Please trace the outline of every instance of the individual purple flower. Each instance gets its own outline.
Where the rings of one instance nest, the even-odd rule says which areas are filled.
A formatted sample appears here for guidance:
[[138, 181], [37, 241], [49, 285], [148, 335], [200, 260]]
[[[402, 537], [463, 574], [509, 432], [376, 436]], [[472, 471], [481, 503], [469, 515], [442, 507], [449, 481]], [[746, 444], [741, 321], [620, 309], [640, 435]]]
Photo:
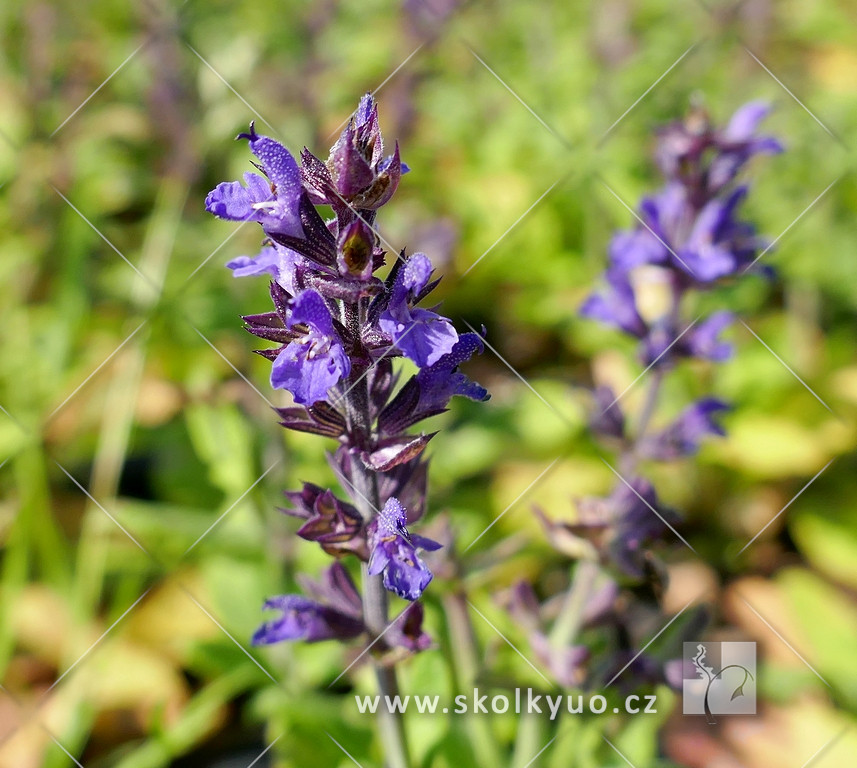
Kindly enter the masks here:
[[240, 256], [228, 262], [226, 266], [233, 270], [233, 277], [248, 277], [268, 275], [275, 279], [290, 295], [298, 292], [297, 284], [295, 279], [297, 267], [303, 264], [304, 258], [294, 251], [276, 242], [268, 242], [256, 257]]
[[642, 221], [635, 229], [617, 233], [611, 241], [608, 251], [613, 269], [624, 272], [645, 264], [663, 264], [669, 261], [675, 248], [675, 242], [680, 243], [689, 229], [689, 219], [693, 215], [688, 206], [687, 193], [683, 185], [672, 183], [654, 195], [644, 198], [640, 205], [640, 217]]
[[700, 283], [708, 283], [737, 272], [751, 263], [762, 244], [753, 226], [737, 218], [738, 208], [748, 192], [745, 186], [738, 187], [722, 198], [716, 197], [703, 202], [700, 208], [695, 207], [687, 188], [673, 181], [656, 195], [644, 199], [640, 207], [642, 223], [633, 230], [617, 233], [611, 242], [609, 252], [613, 270], [627, 271], [644, 264], [665, 265]]
[[649, 458], [668, 461], [693, 454], [697, 452], [703, 439], [710, 435], [722, 436], [726, 433], [714, 417], [730, 409], [729, 405], [717, 398], [704, 398], [685, 409], [668, 428], [643, 440], [639, 452]]
[[264, 604], [265, 609], [280, 610], [281, 616], [262, 625], [252, 637], [253, 645], [264, 645], [285, 641], [302, 640], [308, 642], [317, 642], [330, 639], [350, 639], [358, 636], [365, 631], [360, 597], [348, 573], [340, 563], [336, 562], [324, 573], [321, 583], [305, 581], [304, 587], [311, 597], [295, 594], [281, 595], [270, 599]]
[[417, 554], [417, 548], [433, 551], [440, 548], [440, 544], [428, 538], [410, 534], [405, 526], [407, 521], [405, 508], [394, 498], [390, 498], [372, 523], [369, 538], [371, 552], [368, 571], [371, 576], [383, 573], [383, 582], [386, 589], [405, 599], [412, 601], [417, 600], [434, 576]]
[[430, 261], [424, 254], [416, 253], [409, 257], [396, 276], [387, 308], [380, 316], [378, 325], [380, 329], [404, 355], [411, 359], [420, 367], [430, 366], [451, 351], [458, 339], [458, 335], [450, 321], [433, 311], [414, 307], [431, 279], [432, 269]]
[[271, 386], [292, 392], [296, 403], [307, 405], [327, 399], [328, 391], [350, 372], [351, 362], [334, 327], [329, 309], [320, 294], [309, 288], [293, 298], [287, 326], [292, 329], [301, 324], [306, 326], [306, 333], [283, 348], [274, 361], [271, 373]]
[[684, 269], [698, 282], [710, 282], [734, 273], [752, 262], [761, 244], [753, 226], [735, 218], [737, 208], [746, 196], [748, 188], [741, 186], [732, 191], [725, 199], [716, 198], [710, 201], [700, 210], [686, 239], [678, 248], [678, 265]]
[[378, 418], [378, 425], [381, 432], [387, 434], [397, 434], [419, 421], [444, 412], [453, 396], [460, 396], [476, 401], [486, 401], [490, 396], [486, 389], [459, 371], [458, 367], [475, 353], [483, 351], [483, 341], [477, 333], [466, 333], [461, 335], [451, 350], [431, 365], [423, 368], [404, 385], [393, 400], [382, 410]]
[[740, 107], [731, 118], [725, 128], [719, 130], [713, 127], [704, 111], [698, 108], [686, 120], [668, 125], [660, 131], [656, 159], [661, 170], [667, 179], [679, 179], [698, 195], [712, 196], [730, 183], [749, 160], [756, 154], [775, 154], [783, 151], [783, 145], [774, 137], [757, 135], [761, 122], [770, 113], [770, 105], [761, 101], [752, 101]]
[[461, 335], [450, 351], [435, 362], [417, 373], [416, 381], [420, 391], [416, 410], [423, 413], [445, 409], [453, 396], [458, 396], [477, 401], [486, 401], [490, 396], [485, 388], [458, 371], [459, 366], [471, 358], [474, 353], [482, 354], [483, 344], [481, 337], [475, 333], [467, 333]]
[[761, 122], [770, 113], [771, 105], [762, 101], [753, 101], [742, 106], [732, 116], [725, 129], [715, 134], [714, 143], [721, 152], [714, 158], [708, 171], [708, 186], [711, 191], [716, 191], [731, 182], [746, 162], [758, 154], [777, 154], [784, 151], [784, 145], [772, 136], [758, 136], [757, 131]]
[[727, 311], [718, 311], [695, 325], [683, 336], [679, 343], [687, 355], [717, 362], [724, 362], [730, 358], [733, 352], [733, 348], [731, 344], [720, 339], [720, 334], [734, 322], [734, 315]]
[[244, 173], [245, 186], [238, 181], [221, 183], [208, 194], [205, 202], [206, 210], [220, 218], [237, 221], [258, 221], [269, 235], [280, 234], [302, 239], [303, 233], [299, 210], [300, 200], [303, 193], [300, 171], [294, 158], [282, 144], [268, 137], [256, 134], [254, 124], [250, 123], [250, 133], [240, 134], [238, 138], [248, 138], [250, 148], [260, 161], [261, 168], [267, 178], [251, 172]]
[[648, 549], [668, 535], [669, 527], [676, 519], [675, 513], [661, 507], [652, 484], [639, 476], [618, 484], [608, 497], [588, 497], [577, 500], [577, 519], [571, 522], [551, 522], [543, 513], [539, 515], [558, 545], [566, 552], [581, 557], [597, 556], [604, 563], [609, 563], [626, 575], [639, 580], [644, 574]]
[[400, 158], [398, 142], [392, 155], [383, 158], [383, 142], [379, 126], [377, 105], [370, 94], [366, 94], [333, 147], [326, 163], [305, 149], [302, 154], [302, 172], [304, 184], [313, 203], [331, 205], [339, 216], [348, 216], [348, 210], [374, 211], [388, 202], [397, 189], [401, 176], [409, 170]]
[[279, 273], [281, 257], [276, 248], [272, 246], [265, 246], [260, 253], [253, 257], [242, 255], [231, 260], [225, 265], [232, 270], [234, 277], [259, 276], [267, 274], [276, 277]]
[[611, 268], [606, 271], [607, 288], [588, 297], [579, 311], [582, 316], [616, 326], [627, 333], [642, 338], [647, 333], [647, 326], [641, 317], [637, 308], [635, 294], [626, 271], [618, 268]]
[[388, 645], [403, 648], [413, 653], [429, 649], [432, 644], [432, 638], [423, 630], [424, 610], [422, 603], [418, 602], [413, 602], [405, 608], [400, 617], [394, 621], [384, 638]]
[[294, 506], [289, 509], [282, 509], [285, 513], [305, 521], [296, 534], [304, 539], [318, 542], [322, 549], [329, 554], [339, 557], [352, 552], [364, 560], [368, 559], [363, 520], [357, 509], [352, 505], [338, 499], [332, 492], [311, 483], [305, 483], [301, 492], [286, 492], [285, 495]]

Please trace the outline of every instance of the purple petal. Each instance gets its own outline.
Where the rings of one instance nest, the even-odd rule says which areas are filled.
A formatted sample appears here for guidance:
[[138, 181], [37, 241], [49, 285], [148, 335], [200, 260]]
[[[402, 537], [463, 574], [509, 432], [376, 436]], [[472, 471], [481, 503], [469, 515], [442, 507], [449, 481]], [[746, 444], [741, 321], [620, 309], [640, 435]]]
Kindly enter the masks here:
[[664, 245], [645, 228], [639, 228], [631, 231], [620, 232], [613, 236], [609, 246], [609, 256], [613, 265], [624, 270], [629, 270], [644, 264], [656, 264], [663, 263], [667, 257], [668, 252]]
[[426, 551], [435, 551], [443, 547], [443, 545], [429, 538], [414, 534], [410, 534], [410, 540], [413, 545]]
[[412, 601], [417, 600], [433, 578], [433, 574], [415, 554], [411, 557], [391, 559], [384, 572], [384, 584], [385, 588], [403, 598]]
[[461, 335], [451, 351], [440, 358], [432, 365], [422, 369], [416, 376], [416, 381], [419, 388], [419, 401], [415, 409], [416, 413], [434, 413], [444, 410], [453, 396], [462, 396], [478, 401], [487, 400], [489, 396], [486, 389], [457, 371], [458, 366], [469, 359], [476, 352], [481, 353], [484, 348], [481, 337], [475, 333], [467, 333]]
[[613, 268], [606, 273], [608, 285], [606, 290], [592, 295], [584, 302], [579, 311], [582, 316], [616, 326], [630, 334], [639, 337], [643, 337], [647, 330], [645, 324], [639, 314], [636, 305], [636, 298], [628, 276], [624, 271]]
[[295, 296], [290, 303], [291, 311], [288, 323], [290, 328], [297, 324], [307, 324], [319, 333], [331, 337], [335, 332], [329, 308], [320, 294], [315, 290], [307, 289]]
[[718, 362], [728, 361], [732, 354], [732, 344], [718, 340], [719, 334], [734, 321], [734, 315], [726, 311], [718, 311], [697, 325], [687, 334], [686, 347], [691, 355]]
[[238, 181], [220, 183], [206, 196], [205, 205], [207, 211], [220, 218], [228, 220], [240, 221], [259, 220], [260, 210], [253, 206], [273, 200], [273, 194], [267, 182], [258, 174], [247, 172], [244, 176], [246, 187]]
[[372, 552], [368, 565], [368, 575], [378, 575], [386, 568], [390, 561], [390, 556], [384, 548], [380, 547], [376, 547]]
[[274, 185], [277, 198], [291, 202], [296, 206], [302, 191], [300, 171], [295, 159], [289, 151], [281, 144], [275, 140], [265, 136], [257, 135], [251, 125], [251, 134], [247, 135], [251, 151], [259, 158], [269, 180]]
[[291, 392], [296, 403], [303, 405], [310, 405], [327, 399], [329, 389], [335, 385], [350, 372], [350, 361], [339, 342], [331, 343], [325, 348], [322, 341], [320, 354], [315, 351], [316, 343], [302, 340], [292, 342], [279, 353], [273, 363], [270, 380], [273, 388], [285, 389]]
[[279, 273], [281, 257], [275, 247], [270, 246], [266, 247], [255, 257], [243, 256], [236, 257], [225, 265], [233, 271], [233, 277], [256, 276], [267, 274], [277, 278]]
[[769, 114], [771, 107], [766, 101], [752, 101], [739, 108], [732, 116], [723, 133], [723, 137], [732, 141], [747, 141], [752, 138], [762, 120]]
[[379, 327], [384, 334], [388, 335], [399, 350], [421, 368], [432, 365], [445, 355], [451, 352], [459, 337], [457, 331], [447, 319], [433, 311], [417, 308], [410, 311], [408, 319], [403, 322], [393, 317], [390, 312], [385, 312], [379, 320]]

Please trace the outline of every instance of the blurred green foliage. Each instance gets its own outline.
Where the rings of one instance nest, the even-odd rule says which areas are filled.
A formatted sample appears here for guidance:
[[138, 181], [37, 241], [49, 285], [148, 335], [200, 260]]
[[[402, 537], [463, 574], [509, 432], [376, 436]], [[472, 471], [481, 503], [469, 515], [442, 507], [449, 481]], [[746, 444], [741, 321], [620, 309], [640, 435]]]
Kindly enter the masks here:
[[[737, 358], [723, 367], [688, 366], [669, 380], [663, 418], [695, 396], [712, 391], [733, 402], [728, 438], [706, 447], [699, 460], [657, 474], [662, 496], [686, 515], [684, 533], [699, 553], [698, 581], [676, 582], [681, 595], [710, 580], [721, 622], [764, 644], [762, 738], [746, 743], [739, 728], [716, 734], [718, 749], [737, 751], [746, 765], [797, 764], [857, 716], [855, 459], [857, 380], [854, 135], [857, 128], [855, 7], [845, 2], [597, 2], [539, 5], [442, 1], [207, 2], [11, 1], [0, 7], [0, 232], [0, 305], [0, 766], [59, 768], [70, 760], [48, 732], [88, 767], [150, 768], [211, 765], [234, 750], [249, 750], [247, 764], [276, 738], [266, 758], [281, 768], [352, 764], [326, 732], [366, 766], [382, 764], [371, 718], [357, 715], [351, 694], [373, 692], [370, 670], [359, 664], [327, 689], [358, 652], [329, 644], [246, 650], [265, 596], [295, 589], [295, 572], [317, 573], [325, 560], [276, 509], [280, 491], [304, 480], [333, 484], [322, 440], [281, 433], [268, 406], [285, 401], [267, 388], [268, 369], [237, 317], [268, 305], [264, 281], [234, 281], [222, 264], [259, 246], [259, 230], [219, 222], [202, 211], [207, 190], [249, 169], [247, 150], [231, 141], [252, 120], [296, 151], [305, 144], [322, 155], [363, 92], [376, 89], [385, 136], [399, 139], [411, 171], [378, 223], [391, 247], [427, 251], [445, 277], [439, 292], [457, 324], [485, 325], [493, 348], [469, 368], [494, 394], [488, 405], [462, 403], [436, 421], [428, 527], [448, 526], [461, 551], [508, 507], [508, 512], [464, 558], [464, 581], [437, 579], [428, 598], [427, 621], [439, 647], [402, 664], [403, 690], [452, 698], [460, 683], [447, 661], [458, 651], [449, 607], [459, 588], [519, 648], [527, 641], [497, 602], [501, 590], [526, 577], [546, 596], [565, 588], [566, 564], [550, 549], [530, 510], [535, 502], [555, 517], [572, 515], [572, 497], [606, 491], [612, 479], [586, 434], [587, 385], [609, 382], [621, 392], [640, 372], [629, 343], [575, 314], [603, 267], [610, 233], [633, 222], [626, 207], [659, 183], [651, 160], [652, 130], [700, 102], [721, 122], [747, 99], [768, 99], [776, 108], [766, 127], [786, 142], [788, 153], [754, 163], [749, 214], [777, 245], [764, 259], [777, 278], [749, 277], [703, 298], [702, 306], [733, 308], [771, 349], [736, 325]], [[539, 766], [624, 766], [602, 734], [636, 765], [671, 765], [690, 759], [664, 690], [658, 717], [522, 722], [514, 715], [409, 717], [417, 766], [524, 765], [555, 735]], [[487, 623], [471, 613], [483, 665], [478, 684], [497, 690], [542, 682]], [[829, 683], [829, 688], [740, 603], [750, 602]], [[818, 764], [849, 767], [853, 729]], [[558, 464], [520, 501], [515, 500], [555, 458]], [[828, 462], [833, 462], [782, 514], [777, 514]], [[798, 739], [794, 717], [811, 724], [811, 737]], [[686, 549], [675, 554], [675, 568], [695, 560]], [[626, 401], [632, 412], [643, 388], [631, 388]]]

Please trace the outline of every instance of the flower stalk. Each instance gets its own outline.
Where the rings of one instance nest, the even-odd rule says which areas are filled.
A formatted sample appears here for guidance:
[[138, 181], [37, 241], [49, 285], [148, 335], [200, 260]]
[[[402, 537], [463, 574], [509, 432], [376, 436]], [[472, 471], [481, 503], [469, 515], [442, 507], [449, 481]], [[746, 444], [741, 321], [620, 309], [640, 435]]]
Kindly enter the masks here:
[[[426, 254], [395, 253], [386, 277], [377, 276], [388, 256], [374, 227], [377, 211], [391, 200], [408, 168], [401, 160], [398, 145], [385, 158], [376, 101], [366, 94], [324, 162], [304, 148], [299, 162], [282, 144], [251, 129], [237, 138], [247, 140], [259, 173], [245, 172], [243, 180], [221, 183], [206, 197], [206, 209], [221, 219], [259, 222], [264, 233], [262, 249], [256, 256], [239, 256], [227, 264], [236, 277], [263, 276], [270, 280], [272, 311], [243, 317], [249, 333], [278, 346], [257, 351], [271, 362], [271, 387], [290, 392], [294, 404], [275, 409], [284, 428], [319, 435], [337, 443], [328, 458], [349, 500], [312, 483], [284, 494], [291, 505], [281, 511], [302, 521], [297, 535], [318, 545], [335, 560], [317, 581], [299, 577], [304, 593], [272, 597], [264, 606], [280, 614], [262, 625], [252, 638], [254, 643], [364, 639], [370, 646], [381, 696], [398, 694], [394, 663], [408, 654], [426, 650], [433, 642], [422, 626], [424, 612], [419, 600], [434, 576], [418, 552], [437, 550], [439, 543], [411, 532], [427, 510], [427, 463], [422, 453], [436, 433], [410, 432], [417, 423], [445, 411], [454, 396], [486, 400], [488, 392], [457, 369], [484, 346], [477, 333], [459, 334], [446, 316], [420, 306], [439, 281]], [[389, 768], [407, 768], [409, 762], [401, 717], [382, 708], [378, 718]], [[402, 383], [392, 364], [396, 357], [408, 357], [418, 370]], [[362, 595], [344, 564], [349, 559], [361, 562]], [[389, 625], [390, 593], [409, 603]], [[333, 218], [324, 219], [318, 207], [333, 210]]]
[[[775, 138], [758, 135], [758, 127], [768, 112], [768, 106], [755, 101], [740, 108], [724, 128], [715, 127], [700, 109], [661, 130], [656, 159], [666, 181], [662, 189], [641, 201], [637, 227], [613, 236], [603, 287], [587, 298], [579, 312], [637, 339], [640, 361], [650, 379], [632, 427], [624, 404], [607, 385], [595, 388], [591, 431], [617, 458], [608, 464], [617, 477], [609, 496], [578, 499], [572, 521], [556, 521], [537, 511], [554, 545], [578, 562], [550, 632], [545, 634], [546, 612], [529, 585], [519, 585], [513, 593], [509, 608], [529, 629], [534, 650], [562, 686], [594, 687], [611, 682], [628, 667], [629, 687], [659, 684], [681, 685], [681, 659], [666, 658], [652, 651], [635, 655], [635, 629], [647, 613], [657, 622], [666, 569], [658, 554], [673, 539], [687, 543], [676, 530], [680, 517], [661, 502], [653, 485], [640, 471], [650, 462], [678, 461], [696, 454], [705, 438], [726, 434], [717, 417], [730, 406], [710, 396], [699, 399], [665, 423], [660, 413], [664, 384], [671, 372], [689, 358], [719, 363], [731, 357], [732, 347], [719, 336], [735, 320], [730, 312], [720, 311], [693, 319], [687, 315], [696, 295], [748, 273], [767, 244], [739, 214], [749, 186], [738, 181], [739, 173], [754, 155], [779, 153], [784, 148]], [[581, 631], [601, 632], [601, 644], [612, 645], [614, 658], [611, 664], [590, 664], [589, 649], [580, 639]]]

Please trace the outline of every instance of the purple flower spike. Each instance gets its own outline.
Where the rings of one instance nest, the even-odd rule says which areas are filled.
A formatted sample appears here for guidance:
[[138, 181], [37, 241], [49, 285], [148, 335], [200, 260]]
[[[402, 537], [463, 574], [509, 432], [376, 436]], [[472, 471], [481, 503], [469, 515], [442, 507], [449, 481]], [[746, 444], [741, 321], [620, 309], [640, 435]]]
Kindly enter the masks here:
[[[294, 402], [275, 409], [282, 427], [331, 439], [338, 447], [327, 455], [351, 502], [309, 482], [298, 493], [286, 493], [293, 507], [283, 511], [300, 519], [299, 538], [317, 543], [328, 556], [366, 561], [381, 593], [367, 595], [365, 605], [341, 565], [330, 569], [321, 585], [304, 584], [304, 594], [273, 597], [266, 605], [282, 614], [259, 629], [253, 641], [348, 639], [367, 631], [363, 614], [387, 621], [387, 608], [375, 603], [386, 589], [415, 602], [433, 577], [417, 554], [418, 548], [437, 550], [439, 543], [409, 534], [406, 523], [415, 524], [426, 511], [427, 459], [422, 454], [435, 432], [408, 432], [415, 423], [443, 410], [453, 395], [487, 400], [487, 391], [457, 372], [457, 366], [483, 345], [474, 333], [460, 338], [449, 319], [439, 314], [438, 307], [418, 307], [437, 285], [428, 256], [416, 254], [407, 259], [404, 250], [385, 279], [376, 274], [385, 264], [387, 255], [375, 227], [376, 211], [390, 200], [407, 170], [395, 142], [386, 156], [375, 99], [366, 94], [324, 161], [304, 147], [299, 162], [282, 144], [251, 129], [238, 137], [248, 141], [257, 172], [217, 186], [206, 198], [206, 209], [222, 219], [259, 222], [265, 234], [259, 254], [235, 257], [227, 264], [236, 277], [269, 277], [272, 308], [243, 316], [246, 330], [269, 345], [255, 352], [271, 362], [270, 385], [291, 392]], [[428, 649], [432, 641], [422, 629], [423, 607], [413, 603], [383, 642], [381, 664], [392, 664], [406, 652]], [[401, 385], [392, 359], [407, 356], [420, 370]], [[367, 496], [355, 489], [371, 489]]]
[[441, 545], [433, 540], [410, 534], [405, 526], [407, 521], [405, 508], [394, 498], [390, 498], [373, 522], [370, 532], [370, 544], [371, 552], [368, 571], [371, 576], [383, 573], [383, 581], [385, 588], [403, 598], [412, 601], [418, 599], [433, 577], [431, 572], [418, 556], [416, 551], [417, 547], [430, 551], [439, 549]]
[[387, 309], [379, 317], [379, 328], [404, 354], [422, 368], [436, 363], [440, 358], [451, 351], [458, 340], [458, 335], [449, 320], [430, 310], [413, 307], [428, 284], [432, 273], [431, 263], [424, 254], [416, 253], [411, 256], [397, 274]]
[[304, 336], [290, 343], [279, 353], [274, 361], [271, 374], [271, 386], [291, 391], [297, 404], [308, 405], [327, 399], [328, 391], [350, 372], [350, 360], [334, 327], [329, 310], [320, 294], [310, 289], [299, 294], [292, 300], [288, 328], [303, 324], [308, 328]]
[[256, 134], [254, 126], [251, 122], [250, 133], [238, 136], [249, 140], [251, 150], [259, 159], [267, 180], [254, 173], [244, 173], [245, 187], [239, 182], [225, 182], [218, 185], [206, 198], [206, 210], [220, 218], [239, 221], [258, 221], [269, 234], [280, 234], [303, 239], [303, 230], [300, 219], [299, 208], [302, 191], [300, 171], [295, 160], [284, 146], [272, 139]]

